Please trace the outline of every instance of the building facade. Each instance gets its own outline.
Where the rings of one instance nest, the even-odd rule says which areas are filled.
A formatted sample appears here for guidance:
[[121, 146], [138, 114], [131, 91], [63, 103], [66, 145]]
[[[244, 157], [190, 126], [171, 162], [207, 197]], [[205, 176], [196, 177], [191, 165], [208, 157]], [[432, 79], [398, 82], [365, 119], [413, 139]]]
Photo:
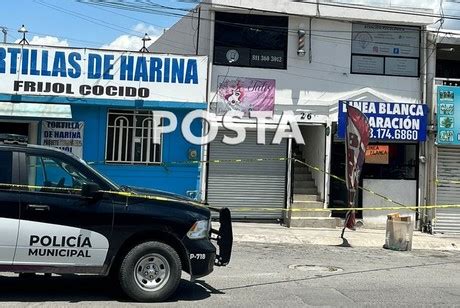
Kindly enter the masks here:
[[[427, 137], [428, 109], [425, 104], [426, 38], [425, 26], [434, 23], [435, 6], [432, 2], [423, 7], [393, 6], [388, 8], [357, 6], [351, 1], [319, 1], [315, 3], [296, 1], [256, 2], [251, 1], [206, 1], [168, 30], [149, 49], [158, 52], [177, 52], [208, 55], [210, 67], [208, 109], [216, 115], [220, 130], [217, 139], [206, 147], [203, 154], [210, 162], [207, 166], [205, 179], [202, 183], [202, 194], [209, 203], [234, 207], [234, 216], [243, 219], [283, 219], [291, 226], [303, 226], [312, 221], [314, 213], [295, 214], [288, 210], [292, 208], [327, 207], [332, 212], [319, 219], [327, 226], [336, 224], [334, 216], [341, 217], [343, 212], [333, 211], [333, 207], [343, 207], [346, 203], [346, 185], [329, 174], [344, 177], [345, 154], [343, 138], [343, 116], [347, 104], [358, 106], [373, 122], [373, 137], [364, 168], [358, 205], [363, 208], [402, 205], [417, 206], [425, 202], [425, 160], [419, 158], [424, 154]], [[306, 144], [297, 144], [292, 138], [277, 144], [258, 144], [255, 129], [256, 119], [249, 117], [250, 111], [269, 111], [272, 115], [267, 121], [267, 138], [271, 140], [277, 124], [285, 111], [294, 113]], [[228, 145], [221, 142], [227, 130], [221, 116], [227, 110], [238, 110], [244, 113], [238, 124], [247, 128], [247, 138], [242, 144]], [[368, 226], [384, 226], [388, 211], [363, 211], [362, 218]], [[214, 164], [213, 160], [247, 159], [247, 164]], [[422, 218], [420, 210], [400, 212], [412, 215], [415, 221]], [[263, 159], [262, 163], [249, 163], [253, 159]], [[427, 14], [409, 14], [420, 10]], [[298, 158], [299, 164], [289, 158]], [[374, 193], [386, 196], [381, 198]]]
[[[206, 108], [207, 57], [169, 55], [89, 49], [63, 48], [10, 44], [2, 44], [0, 48], [0, 75], [2, 79], [0, 87], [0, 133], [28, 135], [30, 143], [56, 147], [69, 152], [87, 161], [94, 168], [120, 185], [130, 185], [170, 191], [184, 195], [196, 196], [200, 180], [199, 164], [189, 162], [199, 159], [202, 146], [192, 144], [185, 139], [180, 129], [160, 135], [159, 128], [170, 125], [167, 120], [155, 114], [159, 111], [169, 112], [177, 117], [178, 128], [188, 112]], [[200, 121], [194, 121], [190, 129], [194, 135], [201, 136], [202, 126]]]

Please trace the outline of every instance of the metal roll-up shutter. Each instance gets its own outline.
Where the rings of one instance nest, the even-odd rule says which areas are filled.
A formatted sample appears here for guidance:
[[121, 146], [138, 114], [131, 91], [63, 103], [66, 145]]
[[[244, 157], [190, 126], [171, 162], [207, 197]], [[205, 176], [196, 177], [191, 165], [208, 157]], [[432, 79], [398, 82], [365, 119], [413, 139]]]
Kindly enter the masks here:
[[[437, 200], [436, 204], [443, 205], [456, 204], [460, 204], [460, 184], [449, 183], [443, 182], [445, 181], [460, 180], [460, 148], [448, 148], [438, 147], [437, 170], [437, 178], [439, 182], [437, 185]], [[437, 208], [435, 214], [434, 231], [438, 233], [454, 234], [455, 233], [460, 234], [460, 208]]]
[[[282, 209], [285, 208], [286, 176], [287, 161], [283, 160], [269, 160], [260, 162], [251, 162], [209, 163], [207, 198], [210, 206], [227, 207], [232, 211], [232, 217], [238, 219], [280, 219], [283, 215]], [[246, 138], [243, 143], [236, 145], [227, 145], [222, 142], [223, 134], [221, 131], [210, 145], [209, 152], [209, 161], [217, 160], [252, 159], [264, 158], [268, 159], [285, 158], [287, 154], [287, 143], [285, 139], [279, 144], [257, 145], [257, 135], [255, 131], [246, 131]], [[275, 132], [266, 131], [266, 142], [270, 143]], [[245, 207], [244, 211], [236, 211], [240, 207]], [[276, 209], [264, 212], [263, 208]]]

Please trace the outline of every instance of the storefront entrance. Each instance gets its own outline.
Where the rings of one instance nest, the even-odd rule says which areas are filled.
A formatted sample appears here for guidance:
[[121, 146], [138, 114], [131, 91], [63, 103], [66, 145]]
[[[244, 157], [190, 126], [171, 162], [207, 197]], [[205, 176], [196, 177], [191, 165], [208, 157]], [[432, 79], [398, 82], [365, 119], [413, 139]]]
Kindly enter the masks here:
[[[456, 183], [460, 177], [460, 149], [455, 147], [437, 147], [437, 171], [436, 200], [436, 204], [441, 205], [452, 205], [459, 204], [460, 192], [460, 186]], [[455, 234], [460, 234], [460, 208], [440, 208], [435, 211], [434, 232], [438, 233]]]
[[[418, 155], [418, 144], [398, 143], [370, 143], [366, 154], [366, 158], [361, 177], [360, 184], [365, 190], [360, 189], [359, 193], [357, 206], [365, 208], [382, 207], [389, 207], [397, 205], [368, 191], [375, 192], [397, 202], [407, 206], [416, 206], [418, 203], [417, 197], [418, 185], [418, 170], [419, 166]], [[331, 159], [331, 170], [332, 174], [343, 178], [345, 173], [345, 145], [342, 141], [337, 141], [332, 144]], [[345, 183], [334, 178], [331, 178], [330, 199], [330, 208], [346, 207], [347, 197], [347, 189]], [[380, 211], [366, 210], [357, 212], [357, 218], [364, 218], [364, 224], [369, 227], [385, 227], [386, 215], [393, 211]], [[415, 211], [409, 210], [399, 210], [400, 214], [412, 216], [413, 221], [418, 218]], [[334, 217], [344, 217], [345, 212], [333, 212]]]
[[[216, 138], [209, 146], [209, 164], [207, 180], [207, 201], [215, 207], [226, 207], [235, 209], [232, 213], [232, 218], [236, 219], [267, 220], [278, 220], [283, 218], [283, 210], [286, 204], [287, 161], [283, 158], [287, 157], [287, 140], [285, 139], [279, 144], [257, 144], [257, 136], [256, 131], [247, 130], [245, 142], [237, 145], [228, 145], [222, 142], [224, 131], [220, 131]], [[272, 141], [275, 132], [266, 130], [266, 140]], [[237, 211], [236, 208], [245, 207], [244, 211]], [[216, 160], [223, 162], [213, 164]], [[235, 160], [243, 160], [241, 163]]]

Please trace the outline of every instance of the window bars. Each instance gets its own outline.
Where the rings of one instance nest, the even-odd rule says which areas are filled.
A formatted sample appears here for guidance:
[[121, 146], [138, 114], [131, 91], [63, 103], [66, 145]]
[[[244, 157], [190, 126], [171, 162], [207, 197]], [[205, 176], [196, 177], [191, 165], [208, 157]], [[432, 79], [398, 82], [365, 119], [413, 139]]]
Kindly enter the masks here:
[[160, 117], [155, 117], [152, 111], [112, 109], [108, 111], [108, 119], [106, 145], [106, 163], [136, 164], [154, 164], [161, 163], [162, 159], [162, 153], [161, 149], [162, 139], [159, 129], [163, 124]]

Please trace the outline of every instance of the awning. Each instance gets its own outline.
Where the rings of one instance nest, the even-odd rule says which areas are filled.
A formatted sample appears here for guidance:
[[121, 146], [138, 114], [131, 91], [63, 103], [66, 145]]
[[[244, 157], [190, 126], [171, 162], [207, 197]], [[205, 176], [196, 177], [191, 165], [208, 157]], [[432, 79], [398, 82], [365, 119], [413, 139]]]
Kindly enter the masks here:
[[22, 103], [0, 102], [0, 116], [16, 117], [27, 118], [45, 118], [68, 119], [72, 119], [71, 106], [67, 104], [53, 104], [31, 103]]

